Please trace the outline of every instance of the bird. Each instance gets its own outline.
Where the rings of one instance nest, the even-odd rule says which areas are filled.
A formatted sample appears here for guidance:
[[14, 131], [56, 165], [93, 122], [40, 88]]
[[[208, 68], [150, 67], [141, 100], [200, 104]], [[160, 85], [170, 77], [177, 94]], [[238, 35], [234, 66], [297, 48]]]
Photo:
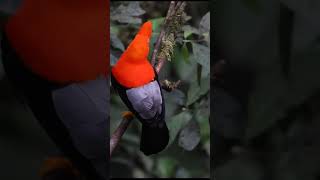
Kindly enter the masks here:
[[152, 34], [152, 22], [147, 20], [141, 27], [139, 31], [115, 64], [114, 65], [111, 70], [111, 81], [112, 85], [119, 95], [122, 100], [128, 108], [138, 119], [142, 124], [142, 128], [140, 142], [140, 150], [147, 156], [161, 152], [165, 149], [169, 141], [169, 131], [165, 119], [165, 102], [160, 83], [159, 82], [157, 73], [148, 60], [150, 38]]
[[109, 133], [109, 86], [110, 80], [108, 51], [107, 47], [108, 37], [108, 24], [106, 17], [108, 1], [95, 0], [90, 2], [82, 0], [77, 1], [45, 0], [24, 0], [16, 13], [9, 17], [4, 27], [1, 41], [2, 61], [5, 72], [15, 91], [23, 97], [23, 101], [31, 110], [35, 118], [61, 152], [86, 179], [95, 179], [99, 180], [108, 179], [109, 154], [107, 146]]

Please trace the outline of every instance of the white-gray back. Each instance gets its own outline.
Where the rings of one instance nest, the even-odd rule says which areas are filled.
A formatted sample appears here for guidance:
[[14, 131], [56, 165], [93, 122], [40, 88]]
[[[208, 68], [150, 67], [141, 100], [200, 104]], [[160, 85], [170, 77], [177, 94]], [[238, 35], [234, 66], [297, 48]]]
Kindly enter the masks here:
[[155, 117], [156, 113], [160, 114], [162, 110], [162, 97], [159, 85], [157, 81], [153, 81], [143, 86], [135, 88], [132, 88], [126, 91], [127, 96], [133, 107], [135, 111], [137, 111], [142, 118], [146, 119], [150, 119]]

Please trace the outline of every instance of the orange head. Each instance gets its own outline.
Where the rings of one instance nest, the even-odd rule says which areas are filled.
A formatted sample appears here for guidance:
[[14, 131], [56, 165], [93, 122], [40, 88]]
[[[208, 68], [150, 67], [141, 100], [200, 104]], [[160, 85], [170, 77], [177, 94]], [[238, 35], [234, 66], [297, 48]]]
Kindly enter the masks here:
[[129, 45], [118, 61], [112, 69], [112, 73], [116, 80], [122, 85], [128, 88], [138, 87], [148, 83], [154, 79], [155, 75], [153, 68], [149, 62], [147, 58], [149, 51], [149, 43], [152, 32], [152, 24], [149, 20], [148, 22], [144, 23], [137, 34], [133, 40]]
[[109, 28], [106, 11], [109, 1], [99, 0], [67, 0], [24, 0], [15, 14], [9, 18], [5, 28], [6, 34], [11, 45], [15, 50], [27, 68], [36, 74], [47, 80], [64, 84], [69, 83], [85, 81], [95, 79], [102, 74], [107, 75], [109, 70], [108, 45], [109, 38], [105, 35], [109, 33]]

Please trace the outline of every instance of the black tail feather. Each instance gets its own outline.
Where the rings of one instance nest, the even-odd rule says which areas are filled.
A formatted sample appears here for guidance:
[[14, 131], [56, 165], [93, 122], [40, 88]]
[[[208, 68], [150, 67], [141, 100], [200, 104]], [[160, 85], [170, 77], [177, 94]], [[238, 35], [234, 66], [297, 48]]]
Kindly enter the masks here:
[[156, 154], [161, 151], [165, 149], [169, 141], [169, 131], [166, 124], [164, 120], [162, 120], [155, 124], [150, 124], [144, 123], [142, 126], [142, 131], [140, 145], [140, 149], [145, 155], [149, 155]]

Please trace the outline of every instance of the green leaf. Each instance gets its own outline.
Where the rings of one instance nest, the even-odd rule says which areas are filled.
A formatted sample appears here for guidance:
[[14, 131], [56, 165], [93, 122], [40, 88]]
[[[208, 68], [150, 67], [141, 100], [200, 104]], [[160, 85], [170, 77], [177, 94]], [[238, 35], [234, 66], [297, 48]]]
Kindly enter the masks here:
[[157, 171], [159, 175], [159, 177], [168, 178], [173, 176], [175, 169], [175, 168], [177, 165], [177, 161], [175, 159], [168, 157], [160, 157], [157, 161]]
[[174, 141], [177, 135], [180, 131], [183, 128], [187, 125], [190, 120], [191, 120], [192, 116], [189, 112], [184, 111], [170, 118], [172, 119], [168, 122], [167, 123], [168, 128], [170, 133], [170, 137], [169, 144], [168, 146]]
[[203, 145], [206, 152], [210, 157], [210, 139], [206, 140], [208, 141], [205, 141], [204, 145]]
[[137, 135], [130, 132], [125, 133], [122, 137], [122, 140], [132, 144], [138, 145], [140, 141], [140, 137], [136, 136]]
[[123, 44], [119, 38], [115, 34], [111, 33], [110, 37], [111, 41], [111, 45], [115, 48], [120, 50], [123, 51], [125, 50], [125, 48]]
[[133, 177], [136, 178], [149, 178], [147, 177], [146, 176], [146, 175], [143, 169], [139, 168], [134, 168], [132, 171]]
[[199, 124], [200, 128], [201, 140], [204, 144], [204, 142], [210, 140], [210, 130], [209, 117], [210, 113], [209, 111], [209, 107], [205, 107], [201, 108], [196, 108], [198, 109], [195, 114], [195, 119]]
[[181, 49], [181, 53], [184, 61], [188, 63], [190, 63], [189, 58], [189, 53], [188, 49], [186, 45], [186, 43], [184, 43]]
[[203, 76], [201, 77], [208, 76], [210, 72], [210, 51], [209, 47], [196, 43], [192, 43], [193, 51], [193, 59], [194, 59], [201, 65], [203, 70], [202, 72]]
[[176, 172], [175, 178], [192, 178], [190, 174], [185, 168], [181, 167], [179, 167]]
[[118, 59], [119, 58], [117, 58], [112, 54], [110, 52], [110, 64], [111, 66], [115, 65]]
[[174, 52], [172, 63], [174, 67], [175, 71], [177, 74], [179, 79], [183, 81], [190, 81], [191, 78], [195, 76], [194, 75], [196, 72], [196, 67], [197, 62], [191, 58], [189, 58], [189, 63], [183, 60], [183, 56], [182, 53], [178, 47], [176, 45]]
[[110, 17], [112, 21], [117, 21], [121, 23], [137, 24], [141, 24], [142, 22], [141, 18], [137, 17], [145, 14], [145, 10], [143, 10], [140, 6], [140, 2], [129, 2], [127, 6], [126, 6], [122, 4], [117, 8], [110, 13]]
[[184, 33], [184, 38], [186, 39], [192, 34], [200, 34], [199, 30], [196, 28], [189, 25], [185, 25], [181, 27], [183, 28], [182, 29]]
[[154, 48], [154, 44], [155, 44], [157, 39], [159, 35], [158, 33], [153, 32], [150, 39], [150, 43], [149, 44], [150, 48], [148, 56], [148, 59], [151, 60], [152, 55]]
[[121, 157], [115, 157], [111, 159], [112, 164], [113, 163], [117, 163], [125, 165], [128, 165], [130, 163], [129, 159], [128, 159]]
[[200, 91], [201, 91], [200, 87], [197, 82], [198, 81], [193, 81], [190, 86], [188, 91], [187, 98], [187, 106], [191, 105], [192, 104], [198, 100], [200, 96]]
[[177, 89], [176, 89], [171, 92], [167, 93], [168, 92], [164, 92], [165, 98], [166, 96], [167, 101], [173, 104], [182, 106], [185, 105], [186, 99], [186, 95], [181, 90]]
[[202, 34], [202, 35], [209, 46], [210, 46], [210, 12], [207, 12], [209, 13], [205, 13], [207, 14], [203, 16], [200, 22], [199, 29], [200, 34]]
[[146, 156], [142, 153], [140, 153], [142, 152], [138, 153], [138, 155], [140, 159], [143, 163], [146, 170], [147, 169], [148, 171], [152, 171], [152, 169], [154, 165], [155, 162], [154, 159], [148, 156]]
[[[165, 99], [166, 113], [166, 119], [170, 120], [172, 116], [175, 116], [173, 115], [177, 114], [177, 110], [179, 106], [177, 106], [177, 105], [174, 98], [172, 97], [175, 95], [171, 94], [174, 92], [169, 92], [163, 91], [164, 99]], [[186, 98], [183, 99], [185, 99], [184, 102], [186, 101]], [[179, 100], [179, 97], [178, 98]]]
[[163, 17], [159, 18], [157, 18], [149, 20], [152, 22], [152, 28], [153, 32], [160, 32], [160, 28], [165, 18]]
[[111, 24], [110, 27], [110, 34], [118, 34], [119, 32], [119, 27]]
[[187, 106], [191, 105], [192, 104], [198, 100], [201, 96], [206, 94], [209, 91], [210, 87], [210, 78], [209, 76], [205, 78], [203, 78], [201, 79], [200, 86], [198, 85], [197, 81], [194, 81], [192, 82], [188, 91], [187, 98]]
[[210, 12], [207, 12], [202, 18], [200, 22], [199, 28], [199, 32], [202, 34], [204, 33], [208, 33], [210, 30]]
[[200, 128], [198, 123], [196, 122], [198, 121], [190, 121], [184, 129], [180, 132], [179, 141], [179, 146], [185, 149], [186, 150], [190, 151], [192, 150], [199, 144], [200, 140]]
[[207, 93], [210, 89], [210, 77], [208, 76], [201, 79], [200, 90], [201, 88], [200, 92], [200, 95], [203, 95]]

